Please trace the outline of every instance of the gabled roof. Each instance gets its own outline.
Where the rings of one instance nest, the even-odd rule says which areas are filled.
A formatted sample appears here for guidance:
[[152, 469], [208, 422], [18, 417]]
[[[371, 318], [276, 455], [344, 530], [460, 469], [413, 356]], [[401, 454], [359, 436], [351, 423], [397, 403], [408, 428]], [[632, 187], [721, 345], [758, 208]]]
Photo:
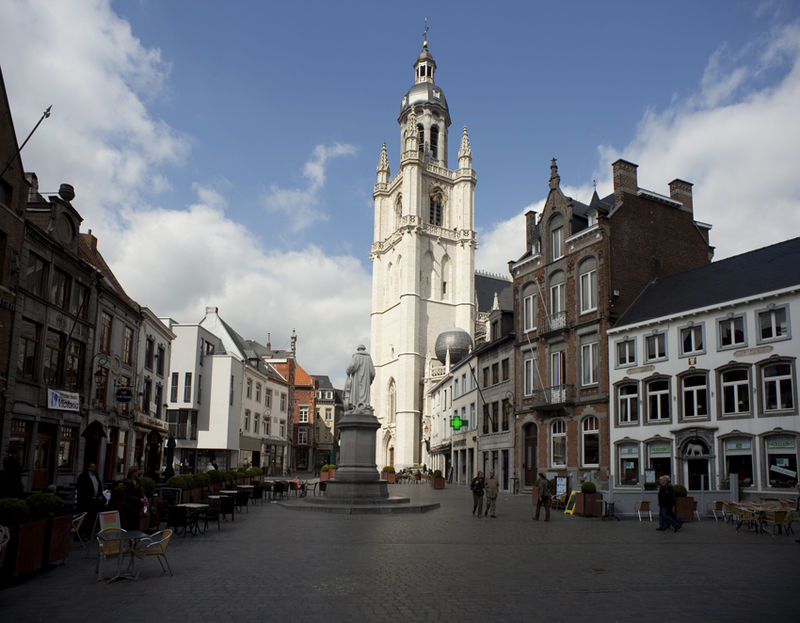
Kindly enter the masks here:
[[96, 240], [92, 234], [84, 233], [80, 233], [78, 240], [78, 248], [79, 256], [90, 264], [95, 267], [102, 277], [99, 281], [100, 288], [115, 295], [125, 304], [138, 311], [138, 303], [128, 296], [104, 259], [102, 255], [97, 249]]
[[487, 312], [491, 310], [494, 302], [494, 294], [497, 292], [500, 308], [504, 310], [513, 310], [513, 293], [511, 281], [503, 278], [490, 276], [486, 274], [475, 273], [475, 290], [478, 306], [478, 311]]
[[800, 237], [722, 260], [688, 271], [652, 281], [617, 321], [615, 328], [667, 316], [793, 287], [800, 287]]

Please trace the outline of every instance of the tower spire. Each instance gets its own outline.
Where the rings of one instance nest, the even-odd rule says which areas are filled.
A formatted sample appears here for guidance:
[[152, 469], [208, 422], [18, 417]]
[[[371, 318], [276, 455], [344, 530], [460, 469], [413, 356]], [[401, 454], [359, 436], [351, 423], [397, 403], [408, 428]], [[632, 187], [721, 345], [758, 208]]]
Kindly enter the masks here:
[[382, 145], [377, 168], [377, 173], [378, 183], [387, 183], [390, 172], [385, 140]]
[[557, 158], [553, 157], [550, 166], [551, 172], [549, 185], [550, 189], [555, 189], [559, 188], [560, 181], [560, 177], [558, 173], [558, 168], [556, 163], [556, 159]]
[[466, 124], [463, 129], [460, 146], [458, 154], [459, 168], [464, 169], [471, 168], [472, 153]]

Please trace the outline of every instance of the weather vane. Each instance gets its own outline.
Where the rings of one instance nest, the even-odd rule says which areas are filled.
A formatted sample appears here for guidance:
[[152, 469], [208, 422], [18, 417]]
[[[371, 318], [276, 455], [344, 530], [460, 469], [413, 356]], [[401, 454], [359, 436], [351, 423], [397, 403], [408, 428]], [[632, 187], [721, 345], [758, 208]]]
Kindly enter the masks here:
[[423, 47], [427, 49], [427, 36], [429, 29], [428, 23], [428, 19], [426, 16], [424, 20], [425, 22], [425, 26], [423, 34]]

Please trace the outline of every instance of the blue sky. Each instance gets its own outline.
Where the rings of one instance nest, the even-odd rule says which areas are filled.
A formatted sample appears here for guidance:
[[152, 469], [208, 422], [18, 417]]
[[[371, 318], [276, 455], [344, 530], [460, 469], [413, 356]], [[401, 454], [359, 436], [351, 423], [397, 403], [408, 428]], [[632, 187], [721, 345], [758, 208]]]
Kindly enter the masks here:
[[800, 234], [800, 5], [792, 0], [760, 2], [408, 2], [216, 2], [177, 0], [30, 2], [7, 0], [0, 10], [0, 58], [20, 142], [50, 103], [54, 111], [22, 153], [26, 169], [36, 171], [43, 191], [68, 181], [76, 187], [75, 205], [129, 294], [158, 313], [183, 321], [199, 321], [206, 305], [219, 306], [221, 315], [244, 336], [286, 347], [293, 327], [298, 331], [300, 362], [311, 372], [341, 380], [354, 345], [369, 340], [372, 222], [372, 190], [381, 142], [386, 141], [393, 175], [399, 163], [399, 103], [413, 81], [412, 65], [420, 50], [425, 16], [430, 21], [429, 48], [438, 65], [436, 81], [446, 94], [453, 123], [449, 131], [452, 167], [462, 126], [468, 126], [478, 184], [476, 188], [477, 268], [499, 273], [524, 251], [523, 212], [539, 208], [546, 195], [550, 158], [557, 156], [563, 189], [578, 200], [589, 200], [594, 179], [601, 194], [610, 191], [610, 163], [620, 156], [639, 165], [639, 185], [666, 195], [668, 182], [677, 177], [695, 183], [695, 218], [710, 223], [718, 259]]

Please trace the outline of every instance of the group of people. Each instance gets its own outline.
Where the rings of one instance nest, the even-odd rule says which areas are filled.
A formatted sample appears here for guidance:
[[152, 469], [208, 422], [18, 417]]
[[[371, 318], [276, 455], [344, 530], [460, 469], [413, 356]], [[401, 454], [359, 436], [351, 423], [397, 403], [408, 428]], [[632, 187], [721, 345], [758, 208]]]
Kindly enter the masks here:
[[[103, 488], [103, 484], [98, 475], [95, 463], [90, 463], [78, 477], [76, 494], [78, 511], [87, 513], [81, 527], [81, 532], [84, 537], [91, 537], [97, 515], [106, 508], [108, 501]], [[139, 469], [134, 466], [129, 469], [124, 483], [124, 492], [122, 502], [122, 520], [128, 529], [138, 529], [141, 515], [148, 513], [149, 502], [142, 488], [139, 478]]]
[[[472, 481], [470, 487], [473, 497], [473, 515], [479, 518], [482, 516], [496, 518], [496, 501], [499, 490], [499, 483], [493, 470], [490, 469], [488, 478], [484, 478], [483, 472], [479, 471], [477, 475]], [[484, 512], [484, 495], [486, 498], [486, 507]]]

